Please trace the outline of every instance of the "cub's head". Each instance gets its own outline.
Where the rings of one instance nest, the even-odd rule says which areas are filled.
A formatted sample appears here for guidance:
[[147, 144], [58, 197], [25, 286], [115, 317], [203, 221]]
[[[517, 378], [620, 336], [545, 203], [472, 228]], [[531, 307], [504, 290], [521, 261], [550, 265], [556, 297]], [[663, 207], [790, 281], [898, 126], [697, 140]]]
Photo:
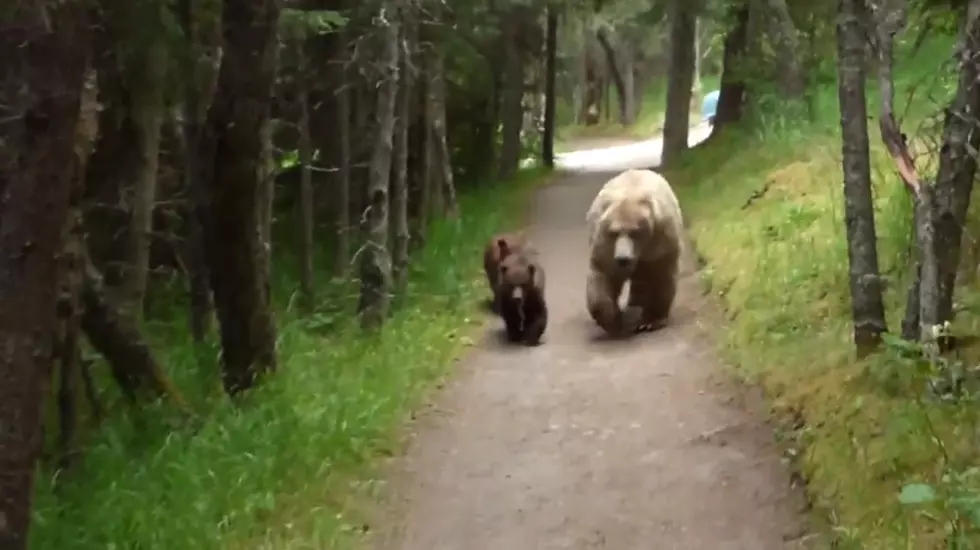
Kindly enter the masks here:
[[625, 275], [631, 274], [640, 255], [640, 251], [653, 234], [654, 229], [654, 206], [651, 201], [624, 201], [611, 205], [603, 214], [598, 225], [598, 229], [601, 242], [605, 243], [604, 247], [611, 255], [612, 263], [615, 269]]
[[501, 292], [504, 297], [521, 301], [525, 298], [527, 291], [533, 288], [537, 266], [522, 254], [512, 253], [504, 258], [499, 267], [499, 277]]

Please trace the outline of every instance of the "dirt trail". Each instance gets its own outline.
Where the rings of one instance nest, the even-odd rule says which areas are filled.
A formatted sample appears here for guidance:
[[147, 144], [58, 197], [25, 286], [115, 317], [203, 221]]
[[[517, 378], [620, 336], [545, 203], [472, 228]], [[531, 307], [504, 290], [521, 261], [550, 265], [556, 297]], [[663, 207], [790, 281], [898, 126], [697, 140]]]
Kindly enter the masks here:
[[619, 342], [604, 340], [583, 306], [587, 243], [583, 213], [610, 173], [566, 174], [537, 194], [532, 232], [547, 270], [551, 320], [542, 345], [533, 349], [503, 345], [500, 321], [490, 322], [484, 341], [461, 362], [459, 375], [447, 387], [429, 414], [421, 415], [408, 456], [399, 460], [393, 488], [398, 513], [385, 520], [375, 546], [381, 550], [541, 550], [605, 548], [619, 550], [778, 550], [803, 547], [803, 499], [780, 460], [769, 425], [750, 410], [758, 403], [744, 398], [712, 356], [710, 342], [699, 333], [699, 310], [706, 305], [699, 294], [690, 257], [670, 328]]

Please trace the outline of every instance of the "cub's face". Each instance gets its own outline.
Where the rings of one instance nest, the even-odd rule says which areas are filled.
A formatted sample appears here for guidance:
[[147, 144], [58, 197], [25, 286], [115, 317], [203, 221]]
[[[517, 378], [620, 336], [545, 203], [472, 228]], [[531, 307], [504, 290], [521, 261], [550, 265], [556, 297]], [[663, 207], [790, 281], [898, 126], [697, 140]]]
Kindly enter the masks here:
[[534, 284], [535, 268], [535, 264], [528, 262], [521, 254], [509, 254], [501, 263], [499, 269], [499, 278], [501, 285], [501, 290], [504, 297], [520, 301], [524, 299], [527, 288]]
[[600, 222], [600, 230], [606, 243], [611, 243], [613, 267], [624, 276], [628, 276], [635, 269], [639, 255], [639, 251], [648, 239], [652, 231], [652, 208], [646, 204], [632, 204], [623, 202], [614, 206], [607, 211]]

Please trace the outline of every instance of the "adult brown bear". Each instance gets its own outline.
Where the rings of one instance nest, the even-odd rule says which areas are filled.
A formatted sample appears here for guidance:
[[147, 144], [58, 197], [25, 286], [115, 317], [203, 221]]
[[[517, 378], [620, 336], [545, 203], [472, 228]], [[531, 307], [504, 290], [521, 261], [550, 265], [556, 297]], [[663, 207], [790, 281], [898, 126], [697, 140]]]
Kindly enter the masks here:
[[499, 314], [498, 291], [499, 268], [503, 260], [509, 255], [514, 252], [520, 251], [526, 242], [526, 238], [523, 232], [501, 233], [492, 238], [485, 248], [483, 262], [485, 274], [491, 291], [490, 307], [494, 312]]
[[[594, 321], [610, 335], [620, 336], [642, 331], [658, 329], [666, 325], [676, 294], [683, 233], [683, 218], [679, 203], [671, 187], [664, 177], [650, 170], [627, 170], [607, 182], [596, 196], [586, 216], [590, 237], [590, 263], [587, 281], [587, 307]], [[627, 307], [621, 311], [618, 300], [626, 281], [631, 282]]]
[[508, 340], [515, 343], [522, 342], [530, 346], [538, 345], [547, 326], [548, 312], [545, 297], [545, 272], [538, 259], [537, 251], [526, 242], [520, 251], [512, 252], [504, 258], [499, 267], [499, 283], [498, 290], [500, 313], [505, 323]]

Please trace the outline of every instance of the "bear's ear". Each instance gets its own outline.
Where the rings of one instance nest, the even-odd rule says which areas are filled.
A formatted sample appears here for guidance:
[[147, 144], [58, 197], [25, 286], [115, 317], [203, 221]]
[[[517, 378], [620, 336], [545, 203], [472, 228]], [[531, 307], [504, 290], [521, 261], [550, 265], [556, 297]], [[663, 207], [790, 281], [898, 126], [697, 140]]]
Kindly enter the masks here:
[[506, 239], [500, 238], [502, 239], [498, 239], [497, 244], [501, 254], [501, 256], [506, 255], [509, 251], [509, 247]]

